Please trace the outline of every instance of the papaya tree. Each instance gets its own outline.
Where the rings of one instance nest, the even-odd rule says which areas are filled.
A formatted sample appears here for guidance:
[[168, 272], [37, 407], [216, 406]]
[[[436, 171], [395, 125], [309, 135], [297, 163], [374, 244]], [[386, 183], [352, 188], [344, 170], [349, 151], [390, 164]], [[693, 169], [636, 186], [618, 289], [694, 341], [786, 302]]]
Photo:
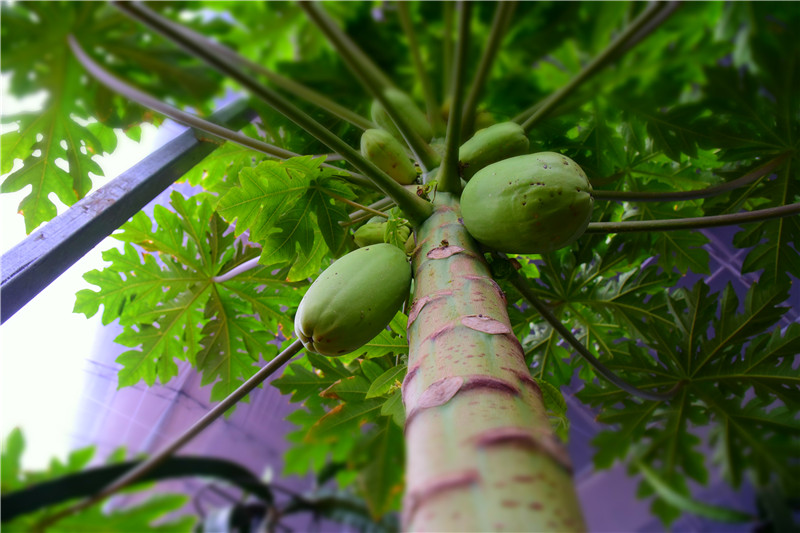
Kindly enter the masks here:
[[[174, 191], [169, 206], [137, 214], [113, 235], [125, 245], [103, 254], [109, 265], [84, 277], [94, 288], [79, 290], [74, 311], [122, 324], [119, 386], [170, 381], [180, 359], [198, 368], [216, 406], [190, 432], [64, 515], [116, 492], [165, 459], [277, 370], [283, 374], [271, 383], [301, 405], [289, 418], [299, 426], [286, 459], [288, 473], [322, 472], [365, 497], [374, 518], [401, 509], [403, 529], [439, 531], [578, 531], [586, 528], [571, 479], [563, 388], [581, 382], [578, 396], [609, 428], [594, 439], [598, 469], [623, 460], [642, 478], [640, 496], [656, 495], [652, 510], [668, 525], [684, 511], [719, 520], [752, 521], [752, 515], [695, 501], [690, 488], [718, 471], [734, 488], [748, 482], [787, 494], [797, 493], [800, 384], [795, 366], [800, 343], [796, 312], [800, 233], [800, 117], [798, 13], [791, 5], [767, 3], [232, 3], [17, 4], [3, 5], [3, 67], [17, 96], [44, 89], [50, 97], [44, 113], [3, 118], [17, 127], [3, 136], [3, 193], [32, 188], [19, 207], [31, 231], [56, 213], [49, 192], [70, 206], [91, 191], [92, 155], [114, 151], [114, 127], [135, 135], [137, 124], [167, 116], [192, 127], [220, 148], [181, 178], [198, 192], [190, 197]], [[711, 291], [704, 228], [739, 226], [732, 245], [747, 250], [738, 275], [758, 274], [744, 295], [730, 286]], [[258, 118], [238, 133], [214, 122], [212, 98], [232, 86]]]

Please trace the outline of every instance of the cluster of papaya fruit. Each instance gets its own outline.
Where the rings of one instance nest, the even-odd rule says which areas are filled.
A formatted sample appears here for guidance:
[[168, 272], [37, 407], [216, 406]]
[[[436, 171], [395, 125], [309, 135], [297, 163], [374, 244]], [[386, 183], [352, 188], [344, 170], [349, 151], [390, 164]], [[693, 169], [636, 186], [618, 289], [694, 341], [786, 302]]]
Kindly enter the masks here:
[[[460, 198], [462, 220], [469, 234], [486, 247], [503, 252], [527, 254], [550, 252], [569, 245], [582, 235], [590, 221], [593, 203], [592, 190], [585, 172], [572, 160], [555, 152], [529, 153], [529, 140], [523, 128], [515, 122], [500, 122], [480, 129], [459, 148], [459, 174], [465, 185]], [[404, 243], [403, 248], [389, 244], [389, 224], [382, 217], [374, 217], [355, 231], [354, 239], [359, 248], [336, 261], [309, 288], [298, 309], [295, 321], [296, 332], [307, 349], [327, 356], [338, 356], [354, 351], [376, 336], [386, 327], [408, 296], [411, 284], [411, 270], [407, 257], [416, 247], [411, 226], [393, 227], [395, 243]], [[406, 147], [404, 138], [382, 105], [376, 99], [371, 108], [372, 119], [380, 128], [366, 130], [361, 137], [361, 154], [401, 185], [413, 185], [420, 175]], [[388, 89], [383, 95], [401, 114], [405, 122], [426, 142], [432, 142], [434, 133], [430, 123], [408, 95], [396, 89]]]

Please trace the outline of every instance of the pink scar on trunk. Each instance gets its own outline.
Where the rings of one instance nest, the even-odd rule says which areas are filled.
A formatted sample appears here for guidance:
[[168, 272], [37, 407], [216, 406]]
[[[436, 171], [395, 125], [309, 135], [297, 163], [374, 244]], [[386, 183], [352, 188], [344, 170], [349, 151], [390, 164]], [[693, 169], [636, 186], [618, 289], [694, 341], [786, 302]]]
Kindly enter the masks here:
[[466, 250], [462, 247], [454, 245], [446, 245], [431, 249], [426, 255], [427, 258], [432, 259], [444, 259], [461, 252]]
[[476, 281], [486, 282], [491, 284], [501, 299], [504, 304], [507, 304], [507, 301], [505, 293], [496, 281], [490, 277], [485, 276], [467, 275], [463, 278], [466, 279]]
[[477, 470], [467, 470], [467, 471], [455, 473], [443, 476], [428, 482], [421, 486], [410, 490], [406, 495], [403, 507], [404, 509], [403, 524], [410, 524], [413, 517], [425, 503], [430, 502], [432, 499], [449, 491], [463, 489], [480, 482], [480, 476]]
[[485, 447], [508, 444], [514, 444], [531, 450], [535, 450], [546, 454], [563, 468], [568, 473], [572, 474], [572, 466], [569, 456], [561, 442], [553, 434], [545, 434], [536, 436], [521, 428], [515, 427], [500, 427], [485, 431], [478, 436], [477, 441], [478, 446]]
[[450, 296], [454, 293], [449, 290], [442, 290], [415, 300], [412, 304], [408, 314], [408, 322], [407, 327], [411, 327], [414, 322], [425, 305], [433, 301]]
[[512, 332], [510, 326], [496, 319], [483, 315], [477, 314], [479, 315], [469, 315], [465, 316], [461, 319], [461, 323], [465, 326], [477, 331], [489, 334], [508, 334]]

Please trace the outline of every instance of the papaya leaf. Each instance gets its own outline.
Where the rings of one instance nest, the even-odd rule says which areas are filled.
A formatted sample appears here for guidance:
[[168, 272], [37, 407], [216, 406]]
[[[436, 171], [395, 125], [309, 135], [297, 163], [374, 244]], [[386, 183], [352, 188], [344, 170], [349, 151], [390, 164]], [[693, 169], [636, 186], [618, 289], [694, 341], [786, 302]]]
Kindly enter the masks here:
[[259, 359], [269, 360], [277, 354], [277, 346], [269, 343], [274, 337], [263, 329], [263, 325], [253, 318], [253, 309], [247, 302], [233, 297], [223, 285], [213, 288], [206, 304], [205, 313], [206, 322], [201, 333], [202, 337], [199, 342], [201, 348], [196, 356], [197, 367], [203, 374], [201, 385], [214, 383], [211, 394], [211, 401], [220, 401], [237, 389], [242, 383], [256, 373]]
[[[242, 242], [237, 242], [229, 227], [213, 209], [214, 199], [206, 193], [187, 199], [175, 191], [171, 197], [173, 211], [160, 206], [154, 208], [154, 220], [143, 213], [138, 214], [114, 236], [126, 242], [123, 253], [111, 249], [103, 255], [113, 263], [102, 272], [92, 271], [85, 276], [88, 281], [100, 287], [100, 291], [82, 290], [77, 295], [75, 311], [93, 315], [104, 305], [103, 320], [107, 323], [118, 317], [125, 329], [115, 341], [133, 349], [123, 353], [118, 360], [123, 366], [119, 374], [120, 387], [132, 385], [142, 379], [151, 386], [157, 379], [165, 383], [178, 372], [174, 359], [187, 360], [201, 371], [203, 384], [214, 383], [211, 394], [213, 400], [220, 400], [257, 371], [256, 362], [273, 357], [278, 347], [270, 343], [282, 328], [290, 325], [285, 313], [300, 301], [297, 289], [283, 281], [284, 271], [256, 268], [234, 278], [217, 283], [214, 277], [256, 256], [258, 252]], [[144, 248], [143, 261], [133, 245]]]
[[373, 380], [367, 393], [366, 398], [371, 398], [385, 395], [395, 388], [397, 388], [404, 378], [408, 368], [404, 365], [397, 365], [387, 370], [375, 379]]
[[401, 391], [398, 387], [385, 402], [381, 408], [381, 415], [384, 416], [391, 417], [394, 422], [398, 427], [403, 428], [405, 425], [405, 408], [402, 401], [402, 395]]
[[[189, 502], [185, 495], [171, 494], [160, 494], [145, 499], [132, 506], [105, 511], [102, 505], [97, 504], [66, 517], [51, 525], [52, 530], [73, 531], [112, 530], [124, 531], [191, 531], [195, 520], [192, 516], [166, 518]], [[57, 458], [52, 459], [48, 469], [42, 471], [14, 470], [14, 466], [19, 464], [26, 443], [19, 429], [13, 431], [3, 442], [3, 504], [9, 503], [8, 512], [14, 511], [13, 501], [5, 501], [15, 495], [14, 491], [36, 490], [46, 485], [51, 487], [70, 476], [79, 477], [84, 474], [94, 455], [94, 447], [88, 447], [72, 451], [64, 462]], [[70, 499], [54, 502], [47, 507], [16, 516], [11, 520], [7, 520], [4, 513], [3, 529], [25, 531], [34, 530], [51, 515], [63, 509], [81, 495], [73, 492]], [[34, 503], [29, 495], [21, 503], [27, 507]], [[121, 460], [121, 454], [116, 454], [109, 458], [113, 461]], [[7, 485], [6, 480], [13, 477], [13, 482]], [[11, 469], [6, 475], [7, 466]]]
[[369, 359], [382, 357], [386, 355], [393, 355], [397, 356], [407, 353], [408, 347], [406, 328], [408, 320], [407, 316], [402, 313], [397, 313], [390, 323], [388, 328], [384, 330], [360, 349], [347, 356], [348, 358], [353, 356], [364, 357]]
[[[796, 486], [798, 451], [790, 443], [800, 438], [800, 425], [793, 414], [800, 403], [800, 383], [793, 368], [800, 345], [800, 330], [795, 323], [783, 330], [776, 327], [785, 312], [786, 286], [751, 287], [742, 306], [730, 285], [719, 294], [713, 294], [700, 280], [690, 289], [679, 289], [665, 297], [670, 321], [651, 321], [648, 347], [630, 345], [626, 354], [602, 359], [605, 365], [642, 386], [666, 389], [681, 384], [676, 396], [665, 402], [638, 402], [602, 383], [588, 383], [578, 395], [583, 401], [604, 408], [597, 420], [615, 426], [613, 431], [599, 433], [594, 442], [598, 449], [595, 461], [596, 467], [607, 467], [617, 458], [633, 456], [651, 468], [671, 489], [684, 497], [690, 497], [689, 488], [678, 479], [683, 475], [705, 485], [712, 462], [721, 465], [727, 479], [738, 487], [747, 472], [752, 472], [760, 484], [776, 478], [788, 487]], [[663, 519], [675, 519], [677, 511], [663, 500], [653, 508]], [[716, 449], [713, 459], [705, 457], [698, 448], [704, 442]], [[696, 429], [709, 425], [713, 428], [710, 434]]]
[[404, 455], [402, 433], [402, 429], [389, 418], [384, 418], [377, 423], [377, 430], [371, 433], [367, 442], [363, 445], [362, 452], [367, 458], [366, 463], [360, 470], [357, 483], [361, 493], [365, 498], [371, 514], [374, 519], [380, 518], [389, 510], [396, 507], [403, 492], [403, 475]]
[[64, 4], [47, 4], [7, 5], [2, 6], [2, 16], [7, 23], [2, 26], [2, 70], [10, 81], [9, 93], [20, 99], [36, 95], [44, 97], [43, 111], [3, 116], [3, 123], [16, 123], [17, 130], [3, 135], [3, 173], [9, 171], [16, 160], [21, 160], [22, 166], [7, 177], [0, 186], [2, 193], [31, 189], [19, 206], [28, 232], [57, 215], [57, 207], [49, 197], [53, 193], [69, 207], [92, 190], [92, 176], [104, 175], [94, 156], [112, 152], [117, 144], [113, 128], [120, 128], [135, 137], [136, 126], [143, 121], [160, 122], [160, 118], [110, 92], [85, 73], [66, 45], [67, 35], [77, 35], [85, 49], [98, 53], [98, 60], [123, 78], [136, 80], [158, 96], [169, 94], [172, 100], [184, 104], [188, 102], [203, 112], [210, 109], [210, 96], [219, 90], [219, 77], [195, 66], [186, 70], [187, 58], [158, 38], [154, 39], [137, 30], [136, 24], [107, 4], [90, 4], [71, 6]]

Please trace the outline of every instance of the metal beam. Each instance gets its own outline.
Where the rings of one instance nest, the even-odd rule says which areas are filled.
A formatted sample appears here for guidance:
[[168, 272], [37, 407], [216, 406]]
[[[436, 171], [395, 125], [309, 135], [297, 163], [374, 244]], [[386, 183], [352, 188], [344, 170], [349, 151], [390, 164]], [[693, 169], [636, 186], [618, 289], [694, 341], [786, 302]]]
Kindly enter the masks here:
[[[33, 232], [24, 240], [3, 255], [0, 263], [2, 270], [2, 282], [0, 286], [0, 325], [12, 316], [79, 259], [224, 142], [191, 129], [180, 135], [95, 192], [79, 201], [68, 210]], [[210, 120], [236, 130], [240, 129], [256, 116], [243, 98], [224, 107], [212, 116]]]

